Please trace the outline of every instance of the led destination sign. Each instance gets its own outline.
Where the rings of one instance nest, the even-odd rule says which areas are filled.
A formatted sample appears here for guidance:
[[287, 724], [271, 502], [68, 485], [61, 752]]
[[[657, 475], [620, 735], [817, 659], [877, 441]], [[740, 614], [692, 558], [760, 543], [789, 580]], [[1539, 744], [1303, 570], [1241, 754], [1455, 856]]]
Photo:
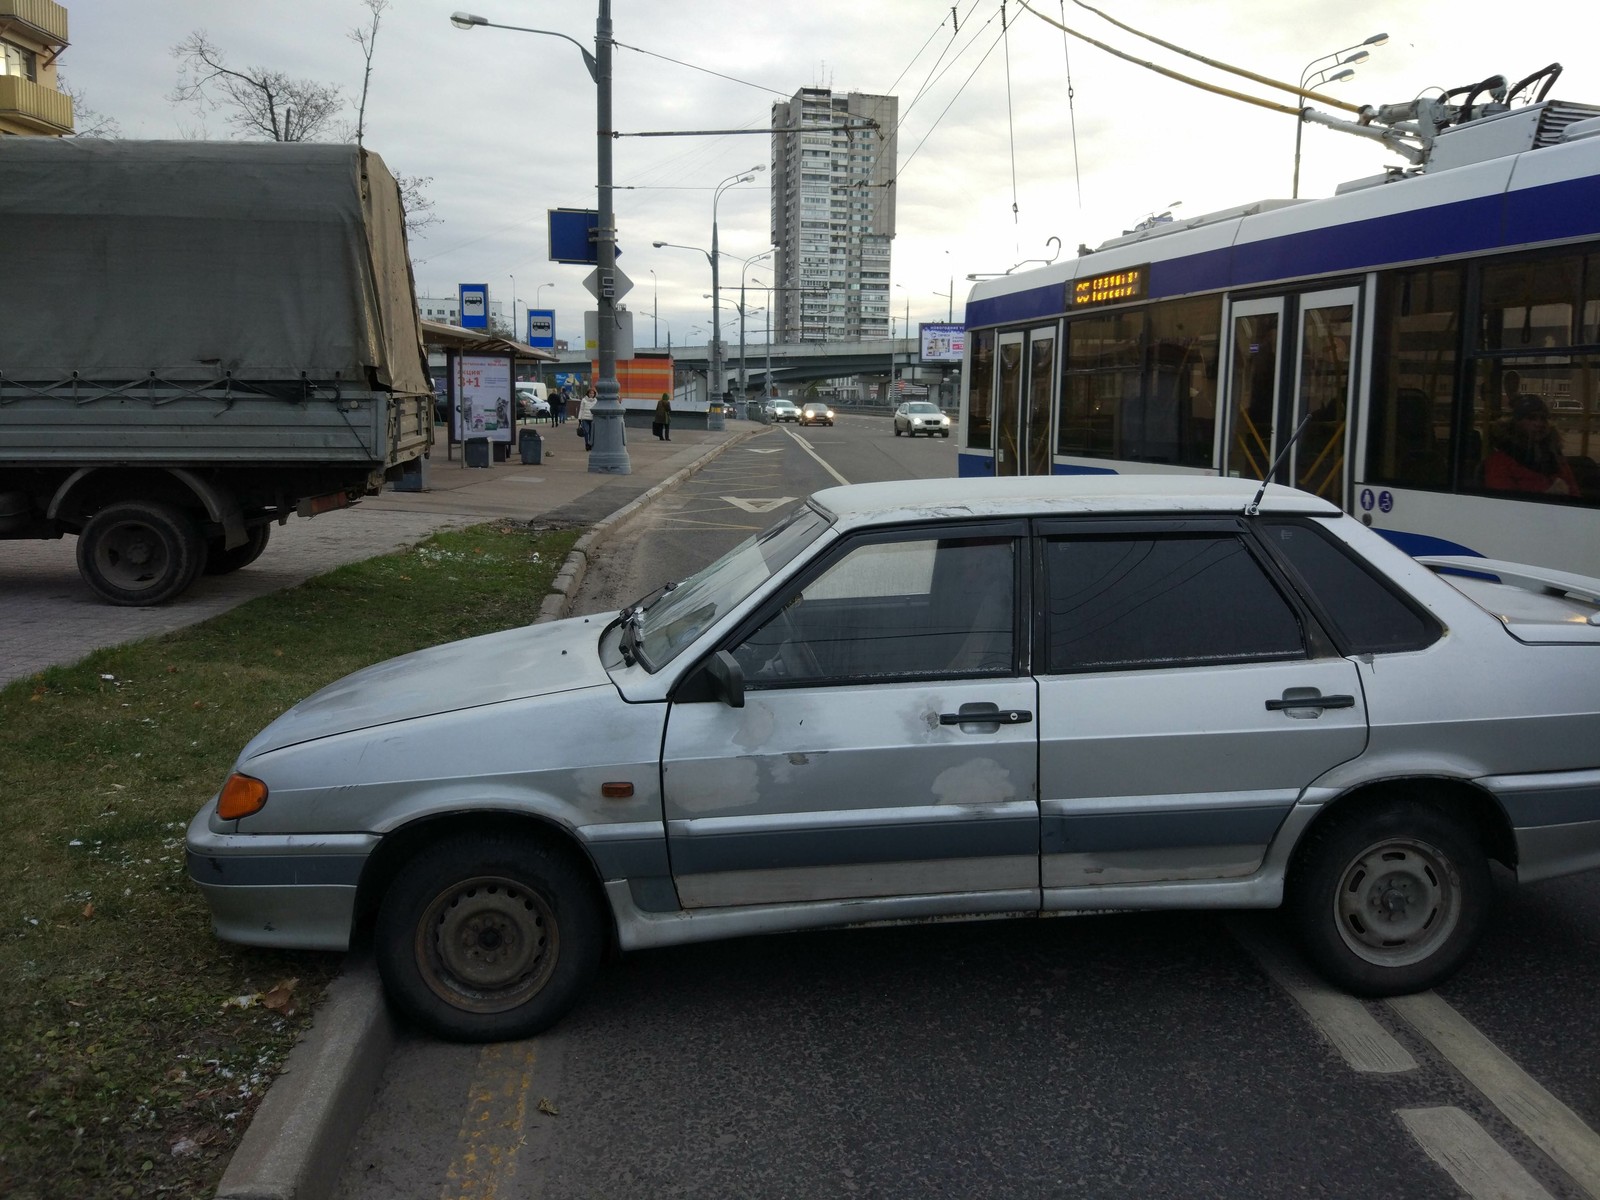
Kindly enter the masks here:
[[1147, 296], [1148, 265], [1140, 265], [1077, 280], [1070, 284], [1071, 308], [1080, 308], [1141, 299]]

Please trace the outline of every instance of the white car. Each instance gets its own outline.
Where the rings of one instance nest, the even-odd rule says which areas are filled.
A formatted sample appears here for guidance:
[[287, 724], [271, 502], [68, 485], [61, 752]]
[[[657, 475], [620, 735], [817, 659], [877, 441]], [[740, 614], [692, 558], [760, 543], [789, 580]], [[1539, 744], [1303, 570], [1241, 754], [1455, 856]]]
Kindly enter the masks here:
[[801, 409], [791, 401], [784, 399], [773, 399], [767, 408], [773, 422], [790, 421], [798, 423], [801, 415]]
[[950, 419], [937, 405], [926, 401], [909, 401], [901, 404], [896, 410], [894, 416], [894, 432], [897, 437], [904, 433], [914, 437], [919, 433], [927, 433], [930, 437], [937, 435], [949, 438]]
[[366, 927], [395, 1005], [434, 1034], [476, 1041], [529, 1036], [574, 1004], [607, 952], [819, 927], [1126, 909], [1288, 909], [1309, 957], [1334, 984], [1366, 996], [1432, 988], [1468, 958], [1494, 898], [1493, 861], [1525, 883], [1600, 867], [1600, 581], [1480, 559], [1415, 561], [1328, 501], [1286, 488], [1190, 474], [904, 480], [825, 490], [703, 570], [617, 613], [539, 624], [429, 649], [360, 671], [299, 703], [255, 737], [188, 829], [188, 865], [222, 938], [262, 946], [342, 951]]

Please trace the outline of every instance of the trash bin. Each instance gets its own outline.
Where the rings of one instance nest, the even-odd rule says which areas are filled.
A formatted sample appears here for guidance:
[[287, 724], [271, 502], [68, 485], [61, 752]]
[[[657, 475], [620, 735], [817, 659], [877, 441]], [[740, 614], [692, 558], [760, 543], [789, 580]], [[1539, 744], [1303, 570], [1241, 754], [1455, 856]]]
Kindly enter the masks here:
[[521, 431], [519, 442], [520, 455], [522, 464], [527, 465], [538, 465], [542, 463], [542, 437], [536, 429], [528, 428]]
[[463, 444], [464, 462], [466, 467], [488, 468], [490, 464], [489, 439], [482, 437], [477, 437], [466, 440]]
[[723, 404], [719, 402], [712, 402], [709, 407], [707, 418], [707, 429], [712, 431], [725, 430], [725, 416]]
[[493, 462], [500, 463], [509, 461], [510, 449], [510, 441], [493, 440], [492, 447]]

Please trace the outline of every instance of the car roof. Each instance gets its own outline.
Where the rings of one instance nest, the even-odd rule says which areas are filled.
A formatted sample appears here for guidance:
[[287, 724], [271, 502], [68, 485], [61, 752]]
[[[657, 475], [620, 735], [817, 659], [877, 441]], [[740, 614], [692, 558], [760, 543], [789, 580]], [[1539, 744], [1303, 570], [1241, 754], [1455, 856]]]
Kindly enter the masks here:
[[[1261, 484], [1257, 481], [1184, 474], [1119, 474], [1100, 473], [1023, 477], [902, 480], [828, 488], [814, 494], [811, 501], [845, 527], [965, 516], [994, 518], [1024, 515], [1149, 514], [1175, 512], [1239, 514], [1252, 502]], [[1260, 509], [1262, 513], [1340, 516], [1338, 506], [1308, 493], [1277, 485], [1267, 486]]]

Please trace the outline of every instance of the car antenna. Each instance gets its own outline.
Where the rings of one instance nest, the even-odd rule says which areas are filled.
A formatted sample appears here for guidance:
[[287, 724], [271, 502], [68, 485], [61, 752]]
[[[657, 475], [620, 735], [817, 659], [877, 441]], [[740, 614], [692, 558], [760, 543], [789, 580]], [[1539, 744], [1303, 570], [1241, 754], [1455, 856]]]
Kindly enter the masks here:
[[1257, 516], [1268, 483], [1276, 473], [1291, 448], [1300, 437], [1310, 420], [1312, 413], [1308, 411], [1291, 436], [1285, 443], [1266, 473], [1257, 492], [1244, 511], [1244, 515], [1251, 517]]

